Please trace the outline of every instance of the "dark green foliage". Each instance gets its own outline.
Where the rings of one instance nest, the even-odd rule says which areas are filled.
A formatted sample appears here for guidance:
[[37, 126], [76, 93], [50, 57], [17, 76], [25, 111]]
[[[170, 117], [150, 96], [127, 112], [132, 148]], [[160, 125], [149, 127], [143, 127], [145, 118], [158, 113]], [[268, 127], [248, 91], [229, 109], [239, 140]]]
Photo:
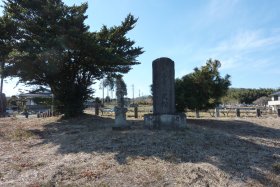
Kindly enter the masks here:
[[101, 104], [102, 102], [100, 98], [98, 97], [95, 98], [95, 103], [97, 103]]
[[35, 97], [34, 99], [33, 97], [33, 101], [37, 104], [40, 105], [51, 106], [52, 104], [52, 98], [45, 98], [39, 97]]
[[139, 63], [136, 59], [136, 57], [143, 53], [142, 48], [140, 47], [133, 47], [135, 43], [135, 41], [133, 41], [126, 37], [126, 35], [129, 31], [133, 29], [137, 21], [130, 13], [121, 24], [120, 26], [116, 26], [109, 28], [105, 26], [102, 27], [100, 31], [96, 34], [96, 39], [98, 42], [98, 44], [106, 49], [111, 53], [117, 55], [113, 58], [119, 57], [118, 62], [119, 63], [114, 63], [113, 61], [110, 63], [104, 64], [104, 71], [109, 72], [109, 76], [114, 77], [115, 73], [112, 74], [111, 72], [117, 72], [126, 73], [131, 69], [132, 65], [140, 64]]
[[227, 93], [223, 98], [224, 105], [225, 104], [236, 104], [238, 103], [251, 104], [256, 100], [261, 97], [266, 96], [266, 97], [276, 91], [275, 89], [267, 89], [263, 88], [257, 89], [236, 88], [230, 88]]
[[15, 34], [16, 30], [16, 28], [15, 24], [11, 21], [7, 15], [3, 15], [5, 16], [0, 17], [0, 80], [1, 84], [0, 91], [0, 113], [6, 111], [6, 104], [7, 106], [5, 94], [2, 94], [3, 86], [4, 70], [6, 60], [7, 61], [9, 53], [12, 51], [12, 46], [13, 36], [11, 35]]
[[26, 98], [14, 96], [12, 96], [8, 101], [8, 107], [12, 108], [13, 110], [17, 110], [21, 111], [25, 108], [26, 102]]
[[12, 51], [12, 41], [14, 40], [13, 36], [16, 32], [16, 27], [14, 23], [14, 22], [11, 21], [8, 15], [3, 15], [5, 16], [0, 17], [0, 61], [1, 63], [6, 61], [9, 53]]
[[126, 37], [127, 32], [133, 28], [137, 20], [132, 15], [128, 15], [124, 22], [120, 26], [116, 26], [111, 28], [103, 27], [100, 32], [88, 32], [89, 27], [84, 24], [86, 18], [85, 13], [87, 9], [87, 4], [85, 3], [78, 6], [67, 6], [60, 0], [51, 0], [45, 1], [31, 0], [27, 1], [17, 0], [7, 0], [5, 4], [5, 10], [4, 14], [9, 16], [11, 20], [17, 27], [17, 32], [12, 38], [16, 38], [13, 43], [13, 51], [10, 56], [6, 70], [7, 76], [19, 77], [21, 82], [31, 85], [37, 85], [46, 86], [50, 88], [58, 105], [61, 105], [60, 110], [67, 117], [77, 116], [83, 112], [83, 103], [94, 91], [89, 87], [97, 80], [102, 78], [107, 75], [115, 76], [121, 73], [126, 73], [130, 70], [132, 66], [139, 63], [136, 59], [139, 55], [143, 53], [142, 48], [132, 46], [136, 43]]
[[213, 108], [220, 103], [220, 98], [225, 95], [230, 85], [229, 75], [226, 75], [224, 78], [220, 76], [218, 69], [220, 68], [221, 64], [218, 60], [211, 60], [211, 59], [206, 62], [206, 65], [199, 68], [195, 68], [193, 73], [186, 75], [180, 79], [176, 79], [175, 83], [176, 105], [176, 109], [179, 111], [184, 111], [185, 108], [194, 109], [198, 110], [205, 109]]
[[122, 77], [123, 76], [118, 76], [115, 81], [116, 89], [116, 94], [117, 96], [120, 95], [124, 96], [127, 95], [127, 87]]
[[108, 96], [105, 97], [105, 102], [109, 103], [110, 101], [111, 103], [111, 98]]
[[153, 97], [153, 84], [151, 84], [150, 87], [150, 92]]
[[17, 105], [18, 98], [16, 96], [12, 96], [8, 101], [8, 107], [14, 106], [18, 106]]

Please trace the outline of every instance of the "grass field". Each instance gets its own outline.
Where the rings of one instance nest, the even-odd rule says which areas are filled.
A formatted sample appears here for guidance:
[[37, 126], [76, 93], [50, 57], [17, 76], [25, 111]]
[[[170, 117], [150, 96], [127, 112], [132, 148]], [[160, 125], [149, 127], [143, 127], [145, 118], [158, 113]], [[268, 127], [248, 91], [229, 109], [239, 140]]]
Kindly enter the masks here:
[[124, 186], [279, 186], [280, 182], [280, 118], [246, 118], [238, 119], [234, 118], [212, 119], [205, 118], [201, 119], [187, 119], [188, 129], [183, 131], [153, 131], [143, 128], [143, 120], [127, 119], [132, 127], [129, 131], [112, 131], [113, 119], [109, 117], [97, 117], [87, 113], [84, 117], [68, 120], [63, 120], [58, 117], [25, 119], [21, 118], [0, 118], [0, 186]]

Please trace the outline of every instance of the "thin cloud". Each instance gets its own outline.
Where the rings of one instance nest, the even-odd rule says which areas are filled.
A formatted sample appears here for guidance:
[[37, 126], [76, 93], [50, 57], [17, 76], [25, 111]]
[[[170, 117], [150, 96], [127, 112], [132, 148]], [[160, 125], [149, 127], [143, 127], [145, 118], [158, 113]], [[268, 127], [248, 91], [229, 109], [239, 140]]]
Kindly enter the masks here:
[[239, 4], [239, 0], [222, 0], [224, 1], [218, 0], [211, 0], [201, 8], [196, 11], [195, 18], [195, 23], [193, 23], [192, 28], [194, 30], [200, 30], [208, 27], [218, 22], [223, 20], [227, 20], [234, 15]]
[[[235, 69], [239, 71], [241, 67], [241, 69], [250, 71], [254, 70], [259, 72], [272, 67], [275, 63], [275, 59], [273, 60], [271, 56], [269, 56], [271, 49], [275, 49], [279, 48], [280, 40], [280, 31], [276, 32], [275, 28], [265, 32], [261, 30], [249, 31], [245, 31], [237, 33], [236, 35], [226, 40], [219, 42], [217, 46], [210, 50], [211, 57], [218, 59], [222, 62], [222, 70], [231, 70]], [[267, 56], [259, 56], [259, 53], [265, 53]]]
[[240, 61], [240, 57], [239, 56], [235, 56], [235, 57], [224, 58], [220, 59], [221, 63], [221, 68], [222, 72], [224, 70], [236, 68], [240, 66], [240, 64], [238, 63], [236, 63]]
[[206, 7], [207, 13], [208, 11], [207, 16], [210, 16], [212, 18], [222, 18], [226, 15], [228, 15], [233, 11], [237, 4], [238, 4], [239, 0], [222, 0], [224, 1], [218, 0], [211, 0], [210, 3]]
[[280, 44], [280, 32], [275, 32], [273, 35], [269, 36], [265, 36], [263, 31], [245, 31], [240, 33], [239, 33], [231, 39], [223, 41], [219, 43], [215, 50], [217, 52], [223, 53], [224, 52], [247, 52], [259, 50], [272, 46]]

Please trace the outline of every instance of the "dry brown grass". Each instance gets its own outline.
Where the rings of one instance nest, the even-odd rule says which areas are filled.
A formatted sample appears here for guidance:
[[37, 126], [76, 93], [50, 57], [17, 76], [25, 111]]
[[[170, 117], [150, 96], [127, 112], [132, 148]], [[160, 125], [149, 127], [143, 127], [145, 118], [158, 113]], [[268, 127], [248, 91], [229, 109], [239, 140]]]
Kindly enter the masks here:
[[188, 129], [184, 131], [153, 131], [143, 128], [143, 121], [139, 120], [129, 119], [132, 129], [127, 131], [111, 131], [113, 119], [97, 117], [88, 114], [79, 118], [68, 120], [63, 120], [57, 117], [34, 119], [0, 118], [0, 186], [104, 186], [233, 186], [279, 186], [280, 182], [279, 170], [280, 156], [280, 118], [225, 119], [221, 120], [205, 119], [188, 119]]
[[280, 162], [277, 162], [273, 164], [273, 168], [276, 172], [280, 173]]

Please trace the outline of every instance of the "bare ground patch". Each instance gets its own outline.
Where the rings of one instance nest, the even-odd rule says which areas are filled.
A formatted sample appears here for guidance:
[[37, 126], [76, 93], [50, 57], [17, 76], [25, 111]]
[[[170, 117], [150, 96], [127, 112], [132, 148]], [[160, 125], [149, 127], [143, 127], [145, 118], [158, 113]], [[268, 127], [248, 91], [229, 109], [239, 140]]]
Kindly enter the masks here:
[[132, 129], [128, 131], [112, 131], [111, 128], [114, 121], [109, 118], [103, 118], [87, 115], [79, 118], [70, 120], [62, 120], [58, 118], [32, 119], [24, 119], [8, 118], [0, 119], [0, 186], [7, 186], [94, 186], [279, 186], [280, 182], [279, 172], [280, 164], [280, 119], [275, 118], [227, 119], [222, 120], [204, 119], [191, 119], [187, 120], [189, 128], [184, 131], [151, 131], [143, 128], [143, 121], [131, 120]]

